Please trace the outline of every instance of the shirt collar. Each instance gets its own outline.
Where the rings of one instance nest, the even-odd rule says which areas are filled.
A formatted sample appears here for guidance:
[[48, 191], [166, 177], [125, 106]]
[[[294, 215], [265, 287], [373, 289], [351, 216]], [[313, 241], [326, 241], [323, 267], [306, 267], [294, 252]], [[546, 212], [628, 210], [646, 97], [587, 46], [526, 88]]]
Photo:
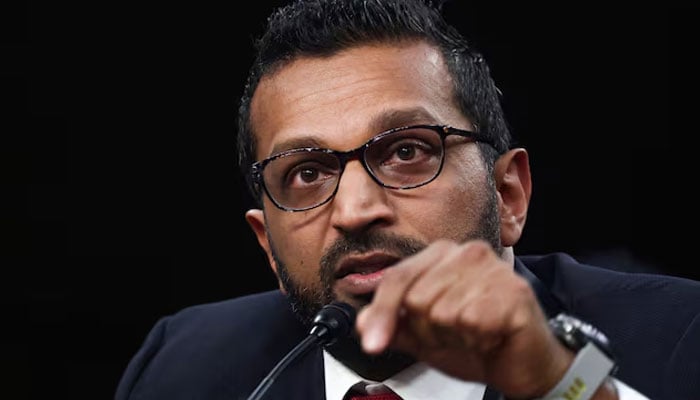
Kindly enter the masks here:
[[[482, 399], [486, 388], [482, 383], [463, 381], [449, 376], [423, 363], [416, 363], [385, 381], [381, 382], [406, 400], [439, 400], [444, 399], [467, 400], [478, 400]], [[342, 400], [348, 389], [360, 381], [371, 383], [378, 383], [363, 378], [345, 366], [324, 350], [323, 354], [324, 358], [326, 400]]]

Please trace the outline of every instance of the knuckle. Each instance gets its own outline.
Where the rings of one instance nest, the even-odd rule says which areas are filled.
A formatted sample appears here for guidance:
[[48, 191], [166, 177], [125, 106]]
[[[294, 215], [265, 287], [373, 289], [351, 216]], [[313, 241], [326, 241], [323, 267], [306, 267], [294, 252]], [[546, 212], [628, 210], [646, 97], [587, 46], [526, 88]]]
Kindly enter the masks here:
[[417, 312], [422, 314], [427, 312], [429, 304], [426, 300], [424, 295], [421, 291], [411, 290], [405, 295], [404, 301], [406, 308], [414, 312]]
[[523, 300], [527, 300], [534, 297], [532, 289], [528, 281], [521, 277], [513, 275], [515, 279], [512, 280], [512, 291], [519, 299]]
[[448, 251], [453, 248], [457, 245], [454, 241], [448, 239], [442, 238], [435, 240], [432, 245], [432, 246], [436, 252], [437, 251], [443, 253]]
[[444, 327], [451, 326], [454, 324], [456, 317], [455, 313], [450, 308], [446, 307], [433, 307], [429, 313], [429, 318], [432, 322], [438, 326]]
[[458, 322], [460, 327], [467, 330], [472, 331], [476, 330], [479, 324], [479, 314], [472, 309], [474, 308], [466, 308], [461, 311], [459, 315]]
[[465, 243], [461, 248], [462, 256], [466, 259], [474, 261], [487, 260], [493, 252], [490, 244], [482, 240], [476, 240]]

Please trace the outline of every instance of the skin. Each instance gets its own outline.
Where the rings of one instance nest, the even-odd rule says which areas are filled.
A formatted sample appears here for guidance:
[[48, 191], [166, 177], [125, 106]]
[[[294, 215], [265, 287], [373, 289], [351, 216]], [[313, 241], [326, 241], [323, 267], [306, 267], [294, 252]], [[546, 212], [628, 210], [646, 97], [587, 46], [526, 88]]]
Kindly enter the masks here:
[[[392, 246], [375, 245], [338, 253], [326, 268], [357, 268], [364, 263], [377, 263], [371, 274], [339, 279], [329, 278], [325, 283], [332, 298], [345, 301], [360, 309], [355, 328], [365, 356], [379, 355], [389, 350], [402, 352], [461, 379], [486, 382], [513, 399], [542, 396], [563, 376], [574, 356], [560, 344], [548, 329], [545, 318], [528, 283], [513, 272], [513, 245], [520, 239], [532, 190], [527, 151], [518, 147], [499, 157], [491, 182], [475, 143], [450, 137], [442, 173], [428, 185], [404, 191], [385, 189], [374, 182], [357, 160], [348, 162], [336, 195], [328, 204], [303, 212], [285, 212], [276, 208], [265, 195], [264, 210], [250, 209], [245, 216], [279, 279], [282, 292], [292, 287], [320, 298], [324, 288], [320, 262], [334, 245], [350, 238], [390, 235], [408, 239], [417, 246], [409, 255]], [[251, 121], [258, 142], [257, 161], [288, 148], [314, 146], [340, 150], [353, 149], [383, 130], [418, 123], [445, 124], [464, 129], [474, 128], [455, 103], [448, 73], [438, 50], [422, 42], [355, 47], [327, 58], [299, 58], [262, 80], [252, 100]], [[496, 220], [485, 224], [484, 210], [492, 206]], [[500, 243], [496, 246], [485, 240], [485, 225]], [[604, 387], [595, 394], [601, 398], [615, 398], [613, 393]]]

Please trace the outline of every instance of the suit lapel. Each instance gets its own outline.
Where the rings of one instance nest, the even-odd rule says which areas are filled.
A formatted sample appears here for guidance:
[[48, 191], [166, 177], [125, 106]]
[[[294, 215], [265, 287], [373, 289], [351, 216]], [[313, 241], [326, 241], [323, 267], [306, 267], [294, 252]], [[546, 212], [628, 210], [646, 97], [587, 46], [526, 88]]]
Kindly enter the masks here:
[[325, 400], [325, 383], [323, 369], [323, 359], [321, 347], [311, 350], [305, 355], [288, 366], [286, 370], [280, 375], [270, 388], [266, 397], [270, 399], [301, 400]]
[[515, 272], [527, 280], [534, 291], [542, 309], [547, 317], [551, 318], [555, 316], [560, 312], [564, 310], [563, 306], [552, 294], [538, 277], [526, 267], [524, 263], [517, 258], [515, 260]]
[[500, 393], [491, 387], [487, 385], [483, 398], [483, 400], [502, 400], [503, 398]]

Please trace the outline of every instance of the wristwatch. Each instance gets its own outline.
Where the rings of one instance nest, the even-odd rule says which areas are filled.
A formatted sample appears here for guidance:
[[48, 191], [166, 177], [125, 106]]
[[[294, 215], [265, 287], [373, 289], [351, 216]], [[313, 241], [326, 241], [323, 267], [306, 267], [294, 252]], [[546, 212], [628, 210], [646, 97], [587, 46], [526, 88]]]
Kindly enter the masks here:
[[568, 314], [561, 313], [549, 320], [550, 329], [564, 346], [576, 353], [576, 357], [564, 376], [553, 389], [548, 392], [541, 400], [555, 400], [565, 399], [588, 400], [604, 382], [616, 373], [617, 366], [609, 340], [602, 332], [590, 324]]
[[561, 341], [564, 346], [577, 353], [588, 343], [591, 342], [611, 360], [615, 359], [610, 343], [606, 335], [594, 326], [575, 317], [564, 313], [559, 313], [556, 317], [549, 319], [549, 324], [550, 328], [556, 337]]

